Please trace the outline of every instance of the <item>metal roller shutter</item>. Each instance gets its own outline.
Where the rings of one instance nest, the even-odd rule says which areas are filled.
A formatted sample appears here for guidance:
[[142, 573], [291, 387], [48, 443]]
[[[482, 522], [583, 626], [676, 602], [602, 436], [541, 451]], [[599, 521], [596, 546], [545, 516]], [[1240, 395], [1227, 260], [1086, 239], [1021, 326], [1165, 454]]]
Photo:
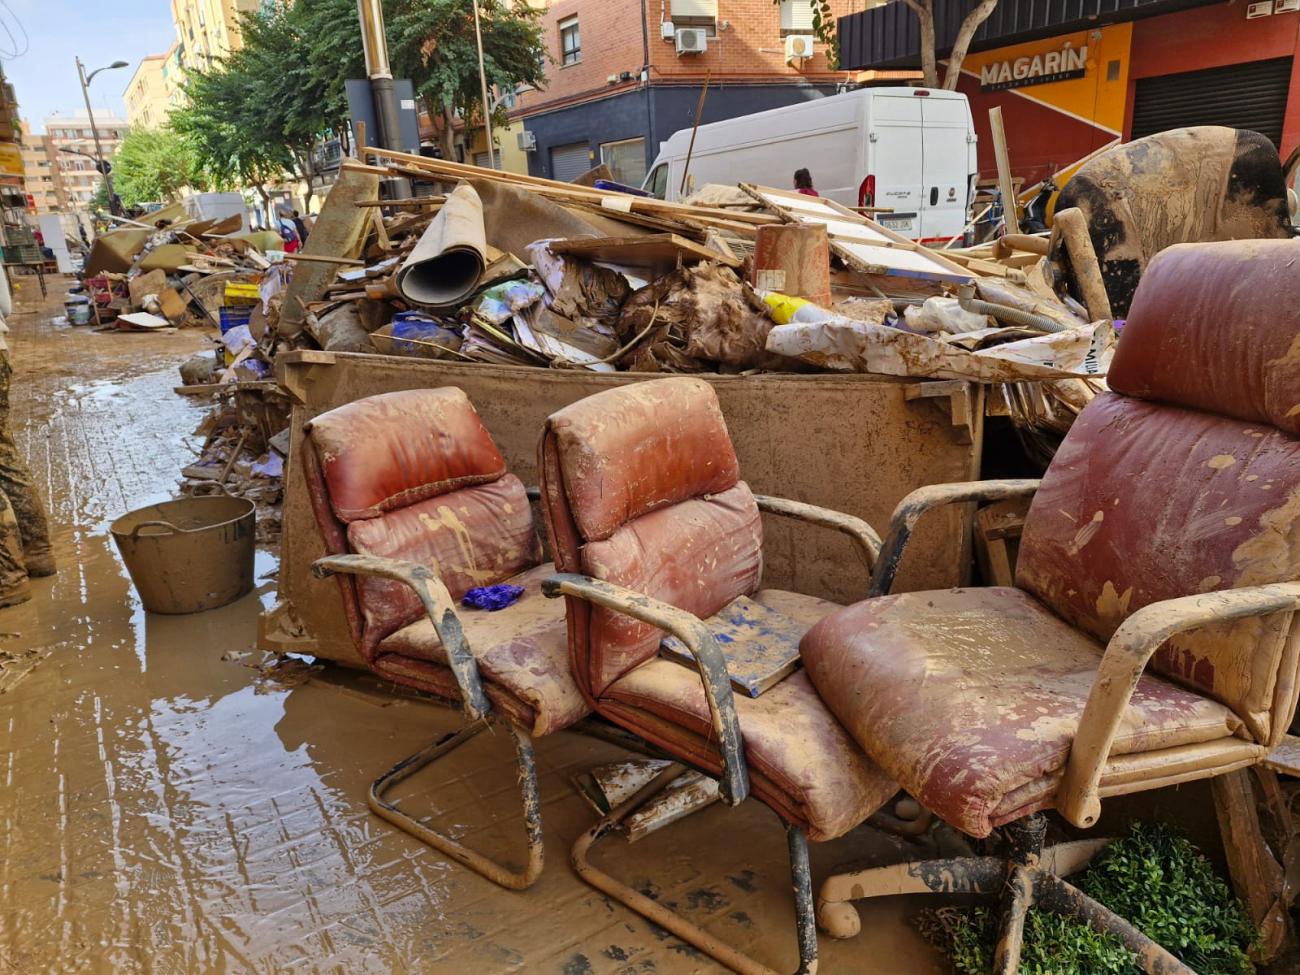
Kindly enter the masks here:
[[559, 181], [570, 182], [585, 173], [591, 168], [588, 143], [584, 142], [552, 147], [550, 150], [551, 178]]
[[1169, 129], [1199, 125], [1220, 125], [1257, 131], [1269, 138], [1279, 149], [1292, 65], [1292, 58], [1281, 58], [1136, 80], [1132, 132], [1133, 140]]

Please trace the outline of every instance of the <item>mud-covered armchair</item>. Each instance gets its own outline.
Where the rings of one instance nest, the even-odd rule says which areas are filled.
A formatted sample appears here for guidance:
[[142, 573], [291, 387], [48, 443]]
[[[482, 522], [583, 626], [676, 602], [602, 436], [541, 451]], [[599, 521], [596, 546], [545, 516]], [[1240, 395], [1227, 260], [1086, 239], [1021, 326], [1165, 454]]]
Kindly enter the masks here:
[[[878, 567], [871, 598], [839, 611], [812, 628], [800, 645], [805, 666], [821, 697], [867, 753], [939, 817], [977, 838], [1006, 823], [1014, 854], [1008, 860], [976, 859], [911, 864], [832, 877], [821, 889], [817, 917], [831, 934], [851, 936], [859, 924], [851, 899], [909, 892], [1004, 891], [1005, 909], [995, 968], [999, 975], [1016, 971], [1025, 909], [1031, 903], [1075, 915], [1122, 937], [1146, 972], [1189, 972], [1179, 961], [1060, 879], [1073, 855], [1059, 849], [1043, 851], [1043, 810], [1055, 810], [1077, 828], [1095, 825], [1104, 798], [1225, 774], [1262, 761], [1286, 732], [1296, 710], [1300, 631], [1294, 617], [1300, 594], [1300, 241], [1238, 241], [1174, 246], [1155, 259], [1141, 281], [1109, 375], [1110, 388], [1081, 413], [1035, 492], [1034, 482], [989, 482], [922, 489], [899, 506]], [[1014, 587], [889, 594], [891, 574], [913, 523], [928, 506], [1034, 492], [1020, 547]]]
[[[555, 570], [543, 562], [525, 486], [507, 470], [503, 458], [466, 395], [456, 387], [395, 392], [365, 398], [324, 413], [306, 424], [305, 473], [314, 510], [329, 555], [313, 564], [317, 576], [336, 575], [353, 640], [362, 656], [379, 675], [460, 706], [466, 722], [464, 729], [402, 761], [372, 784], [368, 803], [376, 814], [500, 885], [521, 890], [533, 883], [543, 866], [540, 808], [532, 738], [565, 728], [588, 713], [569, 672], [565, 620], [560, 608], [540, 594], [540, 582]], [[514, 873], [407, 815], [383, 797], [387, 789], [477, 735], [493, 718], [507, 727], [515, 740], [528, 842], [528, 865]], [[459, 609], [456, 604], [469, 589], [500, 584], [524, 588], [518, 601], [501, 610]]]
[[[863, 585], [880, 544], [875, 533], [860, 519], [789, 501], [754, 496], [739, 476], [737, 459], [712, 387], [702, 380], [683, 377], [638, 383], [593, 395], [550, 416], [541, 443], [542, 500], [559, 575], [543, 584], [548, 595], [566, 597], [572, 665], [576, 682], [596, 712], [684, 763], [719, 779], [723, 800], [735, 806], [751, 794], [775, 811], [787, 827], [802, 971], [816, 970], [816, 941], [806, 841], [836, 838], [866, 819], [897, 791], [896, 785], [864, 756], [822, 704], [802, 671], [797, 669], [755, 697], [733, 692], [727, 665], [787, 651], [793, 656], [803, 632], [837, 605], [807, 595], [762, 588], [762, 510], [847, 532], [861, 546]], [[578, 841], [571, 858], [583, 879], [735, 970], [753, 974], [769, 969], [598, 869], [586, 859], [589, 846], [614, 828], [640, 797], [615, 810]], [[659, 655], [667, 632], [690, 652], [684, 663]]]

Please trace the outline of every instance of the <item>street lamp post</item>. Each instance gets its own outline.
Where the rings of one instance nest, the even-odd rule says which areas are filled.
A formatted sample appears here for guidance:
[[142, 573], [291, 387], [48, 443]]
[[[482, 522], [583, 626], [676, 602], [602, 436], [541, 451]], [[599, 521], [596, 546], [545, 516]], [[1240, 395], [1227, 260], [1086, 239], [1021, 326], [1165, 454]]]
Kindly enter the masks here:
[[478, 0], [473, 0], [473, 10], [475, 27], [476, 43], [482, 95], [482, 106], [484, 115], [485, 133], [489, 164], [489, 168], [496, 168], [491, 118], [492, 106], [489, 99], [480, 23], [480, 12]]
[[128, 66], [127, 62], [119, 60], [107, 66], [94, 70], [88, 76], [79, 57], [75, 58], [95, 147], [97, 159], [105, 163], [102, 174], [106, 185], [110, 212], [117, 214], [116, 199], [110, 169], [103, 155], [98, 131], [94, 119], [89, 92], [89, 85], [94, 76], [101, 71], [124, 68]]

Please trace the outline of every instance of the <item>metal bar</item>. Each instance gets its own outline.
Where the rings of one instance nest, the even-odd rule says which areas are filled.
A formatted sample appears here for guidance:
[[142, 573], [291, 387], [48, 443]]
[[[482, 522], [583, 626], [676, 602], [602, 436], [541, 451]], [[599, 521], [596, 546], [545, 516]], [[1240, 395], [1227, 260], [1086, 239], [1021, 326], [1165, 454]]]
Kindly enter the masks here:
[[523, 730], [507, 723], [515, 741], [528, 849], [527, 863], [522, 871], [513, 871], [416, 820], [383, 796], [387, 790], [450, 753], [482, 732], [488, 725], [485, 721], [465, 727], [401, 761], [373, 782], [368, 795], [368, 807], [384, 820], [502, 887], [514, 890], [526, 889], [534, 883], [544, 867], [544, 850], [535, 756], [530, 735]]

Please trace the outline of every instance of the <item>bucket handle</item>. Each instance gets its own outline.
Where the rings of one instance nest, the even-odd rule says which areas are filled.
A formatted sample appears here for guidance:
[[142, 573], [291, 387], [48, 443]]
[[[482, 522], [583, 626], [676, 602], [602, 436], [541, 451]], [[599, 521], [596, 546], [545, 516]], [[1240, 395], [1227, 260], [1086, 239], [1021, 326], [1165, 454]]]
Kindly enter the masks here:
[[171, 533], [179, 533], [186, 532], [186, 529], [182, 529], [168, 522], [159, 520], [141, 522], [134, 526], [129, 536], [132, 540], [136, 540], [140, 532], [144, 527], [164, 528], [169, 529]]

